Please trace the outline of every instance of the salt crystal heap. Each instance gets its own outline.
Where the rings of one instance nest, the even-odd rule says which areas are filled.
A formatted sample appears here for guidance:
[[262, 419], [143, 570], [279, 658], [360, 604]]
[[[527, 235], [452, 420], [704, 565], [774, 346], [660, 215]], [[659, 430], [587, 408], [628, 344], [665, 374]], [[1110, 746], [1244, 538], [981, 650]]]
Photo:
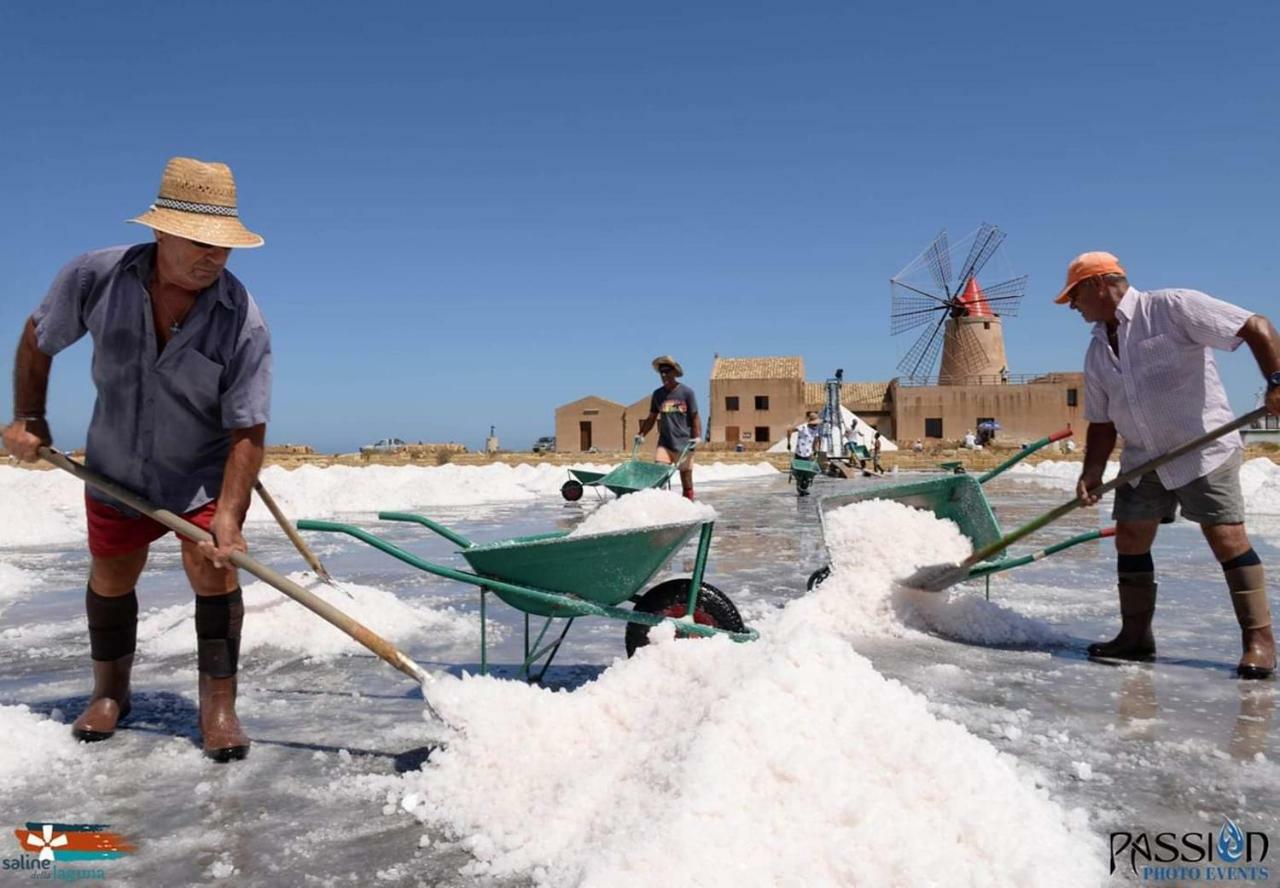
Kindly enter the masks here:
[[707, 504], [694, 502], [670, 491], [656, 490], [642, 490], [607, 502], [589, 516], [568, 535], [572, 537], [597, 535], [640, 528], [708, 521], [715, 521], [717, 512]]

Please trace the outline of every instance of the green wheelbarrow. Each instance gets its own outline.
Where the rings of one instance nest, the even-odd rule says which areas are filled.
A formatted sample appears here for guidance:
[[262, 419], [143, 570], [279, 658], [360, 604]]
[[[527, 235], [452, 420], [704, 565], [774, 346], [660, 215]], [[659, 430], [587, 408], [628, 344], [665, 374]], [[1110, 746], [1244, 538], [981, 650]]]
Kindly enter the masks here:
[[[876, 499], [891, 500], [932, 513], [938, 517], [954, 521], [960, 530], [971, 541], [974, 552], [1002, 538], [1003, 533], [987, 499], [982, 485], [1041, 448], [1071, 435], [1071, 430], [1062, 430], [1028, 445], [1008, 460], [979, 476], [963, 473], [898, 484], [882, 485], [847, 494], [840, 494], [821, 498], [819, 513], [825, 539], [826, 533], [825, 519], [830, 512], [852, 503]], [[990, 593], [989, 577], [993, 574], [1029, 564], [1076, 545], [1114, 535], [1114, 526], [1080, 534], [1029, 554], [1014, 556], [1003, 550], [989, 560], [978, 563], [968, 569], [968, 579], [985, 578], [988, 600]], [[813, 589], [829, 576], [830, 564], [813, 572], [808, 581], [808, 588]]]
[[[520, 676], [541, 681], [574, 621], [583, 616], [599, 616], [626, 622], [625, 645], [628, 656], [647, 643], [650, 629], [662, 623], [673, 623], [679, 636], [724, 635], [740, 643], [758, 638], [758, 632], [747, 627], [729, 597], [703, 579], [715, 522], [685, 522], [577, 537], [558, 531], [479, 545], [423, 515], [400, 512], [379, 512], [379, 520], [415, 522], [456, 543], [471, 572], [429, 562], [368, 531], [352, 525], [307, 519], [296, 522], [300, 530], [346, 533], [424, 572], [480, 587], [480, 672], [487, 673], [486, 602], [488, 592], [524, 614], [524, 648]], [[668, 579], [643, 592], [644, 586], [695, 533], [699, 536], [692, 576]], [[530, 616], [544, 619], [540, 630], [531, 641]], [[543, 644], [557, 619], [564, 622], [557, 637]]]
[[790, 465], [789, 483], [794, 480], [798, 496], [802, 497], [809, 495], [809, 488], [812, 484], [815, 476], [821, 473], [821, 467], [816, 461], [793, 456]]
[[606, 473], [569, 469], [570, 479], [563, 484], [560, 491], [566, 501], [575, 502], [582, 498], [585, 487], [594, 487], [599, 495], [601, 487], [619, 496], [642, 490], [669, 486], [671, 477], [697, 444], [692, 441], [682, 450], [674, 464], [657, 463], [639, 460], [636, 455], [643, 438], [636, 436], [630, 458]]

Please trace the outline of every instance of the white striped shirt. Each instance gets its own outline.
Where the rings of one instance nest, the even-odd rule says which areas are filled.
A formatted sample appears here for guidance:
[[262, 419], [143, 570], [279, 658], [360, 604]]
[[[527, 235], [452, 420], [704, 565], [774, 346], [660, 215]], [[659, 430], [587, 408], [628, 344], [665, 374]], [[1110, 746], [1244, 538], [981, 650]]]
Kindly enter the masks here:
[[[1130, 287], [1116, 308], [1118, 355], [1110, 349], [1105, 322], [1096, 323], [1085, 361], [1086, 391], [1084, 417], [1088, 422], [1113, 423], [1124, 440], [1120, 471], [1126, 472], [1234, 418], [1218, 372], [1212, 349], [1235, 350], [1243, 341], [1235, 334], [1254, 313], [1194, 290], [1172, 289], [1143, 292]], [[1232, 432], [1159, 468], [1156, 473], [1167, 490], [1180, 487], [1216, 469], [1243, 446], [1239, 434]]]

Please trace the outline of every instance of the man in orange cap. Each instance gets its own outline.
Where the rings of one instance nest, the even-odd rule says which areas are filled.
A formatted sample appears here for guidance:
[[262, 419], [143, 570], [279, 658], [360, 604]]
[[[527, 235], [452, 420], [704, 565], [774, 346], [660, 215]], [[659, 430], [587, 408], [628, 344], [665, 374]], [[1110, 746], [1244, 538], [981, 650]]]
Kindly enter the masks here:
[[[1280, 416], [1280, 336], [1267, 318], [1193, 290], [1172, 289], [1143, 292], [1131, 287], [1117, 257], [1107, 252], [1088, 252], [1070, 262], [1065, 286], [1054, 301], [1069, 305], [1094, 327], [1085, 361], [1087, 430], [1085, 458], [1076, 493], [1088, 505], [1098, 501], [1090, 492], [1102, 483], [1104, 469], [1119, 437], [1124, 439], [1120, 471], [1127, 471], [1233, 419], [1218, 373], [1212, 349], [1232, 350], [1247, 342], [1267, 383], [1266, 408]], [[1114, 640], [1089, 646], [1089, 656], [1135, 660], [1149, 659], [1156, 653], [1152, 627], [1157, 587], [1151, 550], [1159, 524], [1173, 521], [1179, 508], [1186, 519], [1197, 522], [1221, 566], [1241, 630], [1243, 653], [1236, 671], [1243, 678], [1266, 678], [1276, 670], [1276, 653], [1262, 563], [1247, 537], [1239, 474], [1244, 446], [1234, 431], [1116, 490], [1114, 509], [1121, 630]]]

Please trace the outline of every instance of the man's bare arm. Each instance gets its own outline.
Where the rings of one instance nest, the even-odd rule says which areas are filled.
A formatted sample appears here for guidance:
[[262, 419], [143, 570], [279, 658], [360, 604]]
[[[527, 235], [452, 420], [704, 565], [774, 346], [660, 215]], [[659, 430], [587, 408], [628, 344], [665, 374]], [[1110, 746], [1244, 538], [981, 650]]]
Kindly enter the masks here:
[[35, 318], [28, 318], [23, 330], [15, 357], [13, 377], [14, 407], [14, 422], [5, 428], [3, 438], [6, 449], [20, 459], [31, 461], [38, 459], [39, 445], [51, 443], [51, 434], [45, 417], [48, 385], [53, 358], [38, 349]]
[[1077, 493], [1080, 499], [1089, 504], [1097, 502], [1097, 497], [1090, 496], [1087, 492], [1101, 485], [1107, 462], [1116, 445], [1117, 433], [1113, 423], [1094, 423], [1089, 424], [1086, 435], [1084, 466], [1077, 487]]
[[241, 528], [250, 504], [250, 498], [263, 462], [265, 435], [265, 423], [247, 428], [232, 430], [230, 434], [232, 442], [225, 465], [223, 480], [210, 530], [218, 545], [200, 543], [201, 552], [219, 568], [228, 566], [231, 551], [248, 552]]
[[[1280, 335], [1272, 323], [1264, 316], [1256, 314], [1248, 319], [1236, 334], [1248, 344], [1263, 375], [1268, 376], [1280, 370]], [[1265, 403], [1270, 413], [1280, 416], [1280, 386], [1267, 391]]]

